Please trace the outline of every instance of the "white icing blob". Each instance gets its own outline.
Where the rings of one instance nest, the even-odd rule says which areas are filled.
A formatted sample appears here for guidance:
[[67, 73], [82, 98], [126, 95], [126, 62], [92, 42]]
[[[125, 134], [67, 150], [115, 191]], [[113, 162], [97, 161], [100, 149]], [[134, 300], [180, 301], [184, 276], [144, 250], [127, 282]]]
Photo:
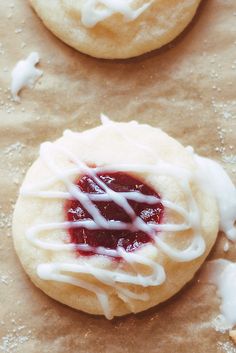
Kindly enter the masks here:
[[223, 248], [224, 252], [228, 252], [230, 247], [230, 246], [228, 239], [225, 243]]
[[36, 81], [43, 73], [44, 72], [40, 70], [35, 67], [39, 62], [40, 58], [37, 52], [33, 52], [24, 60], [22, 60], [17, 63], [12, 72], [11, 94], [15, 102], [20, 102], [20, 98], [18, 94], [22, 88], [28, 86], [26, 87], [32, 88]]
[[208, 262], [200, 279], [202, 282], [209, 283], [213, 284], [217, 286], [217, 294], [221, 301], [220, 309], [221, 313], [217, 318], [217, 329], [222, 331], [226, 330], [231, 329], [236, 325], [236, 263], [227, 260], [221, 259]]
[[206, 191], [211, 192], [215, 197], [217, 201], [220, 214], [220, 230], [222, 230], [231, 241], [236, 241], [236, 228], [235, 224], [236, 216], [236, 189], [229, 177], [222, 167], [216, 162], [207, 158], [201, 157], [195, 154], [195, 159], [199, 167], [199, 178]]
[[85, 27], [89, 28], [93, 27], [98, 23], [106, 19], [116, 13], [121, 13], [126, 21], [133, 21], [143, 13], [151, 4], [151, 2], [145, 4], [136, 10], [132, 8], [133, 0], [85, 0], [81, 8], [81, 21]]

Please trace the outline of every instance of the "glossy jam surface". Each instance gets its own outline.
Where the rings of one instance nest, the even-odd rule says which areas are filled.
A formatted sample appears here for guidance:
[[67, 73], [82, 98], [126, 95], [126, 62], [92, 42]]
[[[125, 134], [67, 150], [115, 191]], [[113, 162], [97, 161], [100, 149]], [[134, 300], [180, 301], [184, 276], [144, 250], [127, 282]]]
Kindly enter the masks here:
[[[70, 243], [79, 244], [87, 244], [95, 248], [99, 247], [103, 247], [107, 249], [116, 249], [120, 246], [128, 252], [133, 251], [143, 245], [152, 241], [149, 235], [142, 231], [118, 230], [105, 229], [91, 230], [83, 228], [69, 228]], [[109, 172], [111, 173], [98, 174], [97, 177], [111, 189], [118, 193], [121, 192], [130, 192], [134, 191], [146, 195], [154, 196], [160, 199], [160, 197], [153, 189], [131, 176], [120, 172]], [[128, 200], [136, 215], [142, 218], [145, 223], [153, 223], [157, 224], [161, 223], [164, 209], [163, 205], [159, 200], [154, 204], [149, 204], [132, 200]], [[119, 221], [127, 223], [131, 223], [132, 221], [129, 215], [118, 205], [113, 201], [92, 201], [97, 208], [102, 216], [107, 220]], [[71, 222], [86, 220], [93, 220], [92, 216], [81, 204], [78, 200], [70, 200], [66, 202], [65, 208], [67, 220]], [[89, 176], [84, 174], [76, 183], [77, 187], [83, 192], [89, 194], [103, 194], [106, 192]], [[80, 255], [92, 255], [96, 252], [91, 252], [78, 250]]]

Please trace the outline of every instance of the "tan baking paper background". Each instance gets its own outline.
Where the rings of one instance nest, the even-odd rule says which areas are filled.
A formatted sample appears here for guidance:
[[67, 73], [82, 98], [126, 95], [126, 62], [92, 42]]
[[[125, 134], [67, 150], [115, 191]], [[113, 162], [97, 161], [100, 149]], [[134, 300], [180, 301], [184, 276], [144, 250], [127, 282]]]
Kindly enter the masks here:
[[[37, 155], [39, 143], [58, 138], [66, 128], [81, 130], [98, 125], [100, 111], [118, 121], [127, 121], [134, 119], [160, 127], [186, 145], [191, 144], [198, 153], [219, 160], [235, 180], [236, 172], [235, 139], [236, 103], [236, 0], [204, 0], [193, 22], [179, 38], [165, 48], [131, 60], [111, 61], [98, 60], [81, 54], [65, 45], [46, 29], [25, 0], [0, 0], [0, 180], [1, 209], [0, 216], [0, 353], [140, 353], [144, 352], [151, 353], [205, 353], [236, 352], [227, 335], [214, 331], [213, 322], [219, 311], [214, 287], [197, 283], [197, 278], [172, 300], [147, 312], [110, 321], [78, 312], [62, 305], [49, 298], [33, 286], [23, 271], [13, 249], [11, 234], [11, 215], [19, 187], [25, 172]], [[17, 61], [24, 58], [32, 51], [38, 51], [41, 57], [40, 68], [45, 72], [33, 90], [26, 89], [21, 93], [22, 101], [20, 105], [11, 101], [9, 90], [11, 71]], [[232, 244], [228, 253], [223, 252], [225, 238], [220, 237], [211, 257], [222, 256], [236, 261], [236, 247]]]

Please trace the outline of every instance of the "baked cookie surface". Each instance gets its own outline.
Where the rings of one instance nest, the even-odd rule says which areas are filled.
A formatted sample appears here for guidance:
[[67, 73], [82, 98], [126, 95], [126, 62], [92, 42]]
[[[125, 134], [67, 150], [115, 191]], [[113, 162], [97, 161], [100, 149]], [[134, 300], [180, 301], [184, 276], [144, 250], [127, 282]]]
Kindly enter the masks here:
[[201, 0], [121, 0], [117, 1], [111, 0], [81, 0], [77, 1], [65, 0], [52, 0], [48, 1], [40, 0], [29, 0], [39, 16], [45, 24], [52, 32], [66, 43], [82, 52], [96, 57], [109, 59], [134, 57], [161, 47], [177, 37], [191, 21], [196, 11]]
[[[57, 300], [74, 308], [93, 314], [103, 314], [108, 318], [145, 310], [168, 299], [182, 288], [193, 276], [205, 259], [214, 243], [219, 229], [219, 216], [215, 198], [206, 192], [199, 178], [200, 169], [192, 153], [159, 129], [133, 122], [127, 123], [115, 123], [104, 119], [104, 125], [81, 133], [66, 131], [63, 137], [53, 143], [42, 144], [39, 158], [28, 171], [15, 210], [13, 224], [13, 231], [15, 247], [24, 268], [34, 283], [47, 294]], [[105, 241], [110, 236], [113, 240]]]

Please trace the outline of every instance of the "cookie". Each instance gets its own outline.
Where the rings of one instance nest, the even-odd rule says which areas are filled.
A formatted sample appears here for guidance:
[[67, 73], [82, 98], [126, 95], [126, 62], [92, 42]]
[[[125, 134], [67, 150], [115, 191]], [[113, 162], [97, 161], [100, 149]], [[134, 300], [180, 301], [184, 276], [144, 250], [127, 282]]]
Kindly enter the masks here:
[[33, 7], [45, 24], [52, 32], [66, 43], [80, 51], [95, 57], [109, 59], [134, 57], [161, 47], [177, 37], [191, 21], [197, 10], [200, 0], [121, 0], [117, 1], [111, 0], [82, 0], [78, 1], [66, 0], [52, 0], [48, 1], [40, 0], [30, 0]]
[[196, 156], [190, 148], [186, 148], [159, 129], [135, 122], [123, 123], [114, 123], [103, 116], [103, 125], [80, 133], [65, 130], [64, 136], [52, 143], [46, 142], [41, 145], [39, 157], [29, 170], [23, 183], [15, 209], [13, 223], [13, 230], [15, 249], [25, 270], [36, 285], [51, 297], [74, 308], [93, 314], [105, 315], [109, 319], [116, 316], [140, 312], [163, 302], [175, 294], [192, 278], [207, 256], [216, 239], [219, 228], [219, 210], [215, 195], [206, 188], [205, 160]]

